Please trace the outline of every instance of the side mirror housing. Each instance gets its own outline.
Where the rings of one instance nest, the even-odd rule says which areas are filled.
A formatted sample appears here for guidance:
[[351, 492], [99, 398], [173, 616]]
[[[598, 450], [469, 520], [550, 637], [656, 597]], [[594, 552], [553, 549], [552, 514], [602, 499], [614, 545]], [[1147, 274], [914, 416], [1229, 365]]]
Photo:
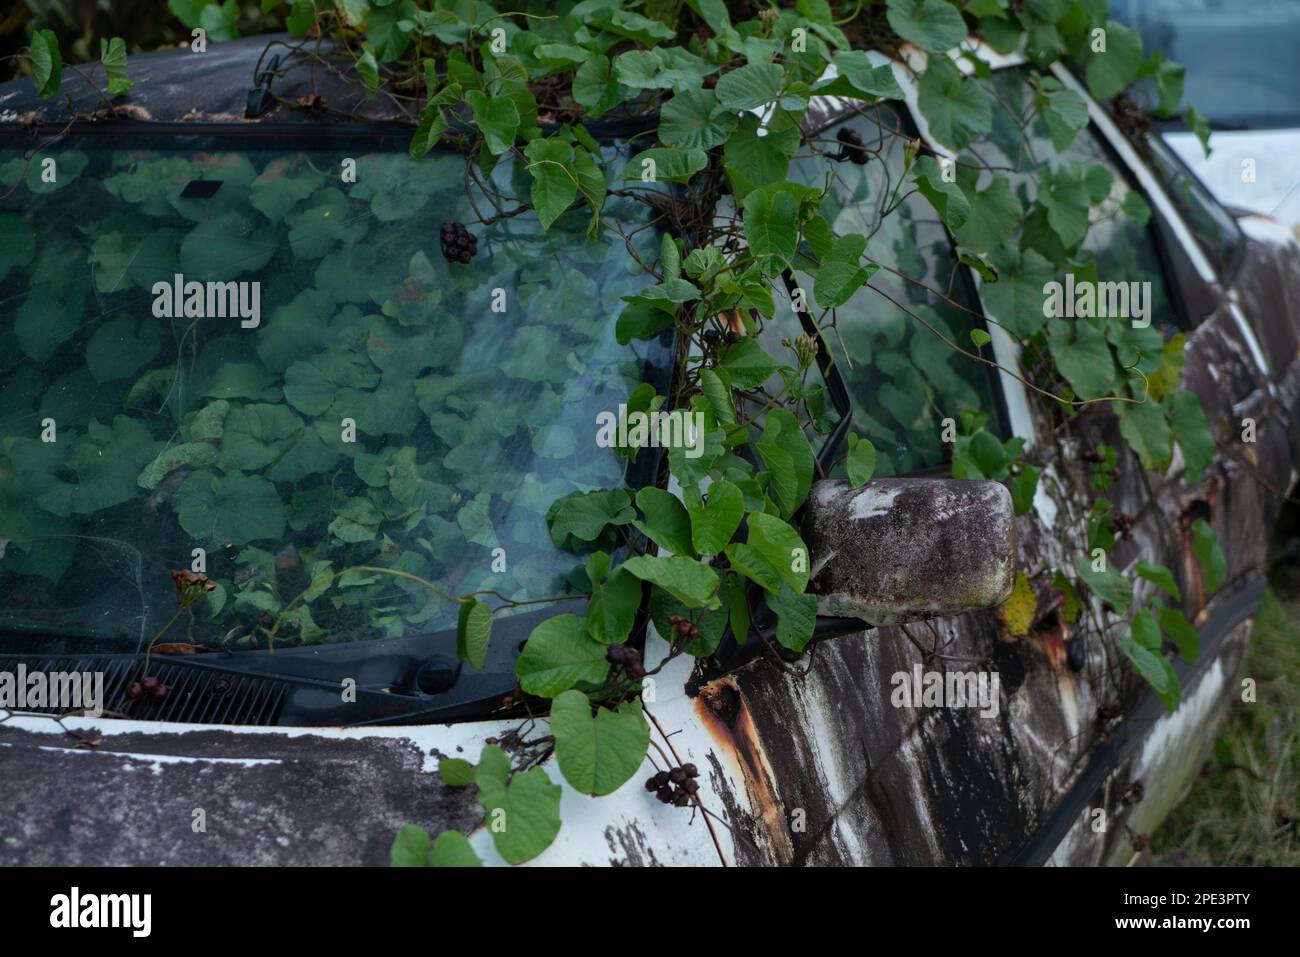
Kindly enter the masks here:
[[801, 533], [810, 553], [810, 591], [818, 596], [820, 615], [861, 619], [875, 625], [887, 625], [943, 616], [1000, 605], [1012, 593], [1017, 550], [1013, 506], [1008, 489], [994, 481], [905, 478], [881, 478], [854, 490], [846, 480], [821, 480], [814, 484], [804, 511]]

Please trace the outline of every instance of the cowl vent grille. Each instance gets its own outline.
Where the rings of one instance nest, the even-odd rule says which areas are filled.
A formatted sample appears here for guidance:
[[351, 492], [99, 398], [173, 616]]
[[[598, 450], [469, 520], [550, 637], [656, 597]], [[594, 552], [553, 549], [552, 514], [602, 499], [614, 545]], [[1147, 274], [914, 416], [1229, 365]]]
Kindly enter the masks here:
[[[185, 723], [270, 726], [278, 723], [289, 689], [289, 682], [153, 655], [149, 663], [149, 673], [171, 688], [167, 697], [158, 702], [147, 695], [133, 701], [126, 696], [127, 685], [143, 675], [144, 655], [76, 655], [51, 657], [0, 655], [0, 670], [17, 675], [22, 665], [27, 673], [103, 673], [104, 709], [112, 714], [139, 720]], [[67, 708], [28, 708], [23, 710], [51, 714], [63, 713]]]

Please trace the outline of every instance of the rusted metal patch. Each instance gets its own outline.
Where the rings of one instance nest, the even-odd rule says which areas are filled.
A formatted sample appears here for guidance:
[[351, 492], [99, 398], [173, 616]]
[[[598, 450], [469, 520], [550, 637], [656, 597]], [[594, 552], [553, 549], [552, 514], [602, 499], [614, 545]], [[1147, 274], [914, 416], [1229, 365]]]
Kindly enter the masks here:
[[[794, 854], [783, 808], [774, 790], [766, 756], [745, 701], [733, 679], [723, 678], [700, 687], [695, 703], [695, 713], [723, 753], [733, 761], [734, 769], [744, 785], [749, 804], [743, 811], [750, 825], [748, 836], [752, 842], [761, 842], [765, 853], [779, 863], [789, 863]], [[734, 826], [744, 826], [733, 814]]]

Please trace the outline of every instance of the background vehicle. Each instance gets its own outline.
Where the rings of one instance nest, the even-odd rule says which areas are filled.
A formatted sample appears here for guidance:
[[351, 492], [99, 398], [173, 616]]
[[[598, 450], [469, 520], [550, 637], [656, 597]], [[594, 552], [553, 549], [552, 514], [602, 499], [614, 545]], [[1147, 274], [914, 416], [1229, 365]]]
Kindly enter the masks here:
[[[988, 612], [937, 621], [921, 629], [882, 627], [820, 643], [801, 682], [770, 662], [740, 656], [697, 668], [684, 657], [660, 675], [652, 707], [656, 741], [704, 771], [706, 803], [717, 819], [659, 805], [633, 780], [613, 798], [595, 805], [566, 787], [568, 825], [538, 862], [743, 863], [1121, 862], [1132, 853], [1133, 837], [1148, 832], [1197, 766], [1196, 757], [1210, 741], [1249, 631], [1249, 616], [1262, 586], [1256, 570], [1277, 505], [1267, 487], [1289, 485], [1295, 430], [1284, 400], [1293, 393], [1296, 326], [1259, 305], [1285, 301], [1295, 291], [1294, 262], [1226, 232], [1236, 248], [1231, 276], [1216, 269], [1154, 172], [1096, 105], [1077, 147], [1109, 167], [1108, 201], [1123, 209], [1130, 191], [1144, 196], [1152, 216], [1147, 224], [1116, 217], [1096, 254], [1120, 257], [1158, 290], [1154, 326], [1187, 333], [1190, 380], [1213, 422], [1237, 422], [1243, 416], [1257, 420], [1249, 473], [1261, 480], [1226, 481], [1240, 465], [1220, 448], [1212, 468], [1194, 485], [1176, 468], [1163, 475], [1121, 462], [1123, 479], [1112, 498], [1132, 518], [1132, 537], [1118, 547], [1126, 564], [1144, 555], [1174, 568], [1203, 652], [1195, 665], [1181, 668], [1185, 705], [1169, 717], [1142, 685], [1121, 677], [1101, 635], [1069, 624], [1051, 597], [1035, 605], [1029, 635], [1009, 642]], [[8, 773], [0, 778], [0, 799], [13, 809], [19, 838], [0, 847], [0, 859], [51, 863], [382, 863], [393, 832], [409, 820], [469, 830], [479, 822], [471, 798], [441, 785], [434, 759], [474, 753], [486, 737], [509, 742], [521, 754], [533, 747], [528, 721], [493, 717], [518, 645], [501, 641], [481, 675], [433, 660], [446, 633], [418, 629], [357, 647], [345, 644], [280, 651], [273, 670], [256, 650], [168, 663], [174, 703], [141, 707], [139, 717], [172, 717], [172, 722], [12, 719], [0, 724]], [[914, 421], [917, 379], [939, 382], [953, 410], [968, 391], [997, 397], [1003, 437], [1019, 436], [1038, 450], [1046, 474], [1034, 513], [1020, 520], [1021, 562], [1028, 567], [1058, 563], [1087, 544], [1058, 540], [1056, 516], [1085, 502], [1092, 469], [1079, 459], [1114, 436], [1115, 424], [1107, 415], [1082, 416], [1071, 439], [1059, 445], [1050, 422], [1035, 417], [1022, 385], [925, 351], [927, 340], [852, 302], [844, 310], [845, 352], [858, 358], [856, 369], [823, 366], [828, 394], [843, 391], [847, 407], [827, 417], [847, 418], [885, 450], [889, 471], [904, 476], [944, 467], [936, 435], [942, 409], [926, 411], [927, 421]], [[197, 80], [182, 52], [141, 59], [135, 103], [143, 117], [74, 130], [43, 149], [86, 146], [87, 164], [116, 162], [121, 153], [183, 147], [204, 174], [132, 184], [169, 183], [163, 199], [183, 217], [185, 208], [242, 197], [286, 155], [250, 160], [250, 174], [240, 172], [239, 155], [275, 148], [303, 158], [293, 172], [343, 164], [359, 144], [372, 151], [384, 132], [310, 119], [288, 133], [277, 110], [237, 131], [218, 126], [244, 110], [247, 78], [266, 41], [223, 45], [205, 59], [202, 87], [213, 101], [196, 105], [193, 89], [169, 93], [169, 70]], [[358, 180], [369, 195], [347, 194], [343, 206], [364, 199], [376, 234], [396, 229], [365, 272], [395, 269], [395, 287], [377, 306], [397, 325], [429, 295], [434, 237], [444, 213], [430, 196], [416, 211], [422, 214], [398, 228], [384, 215], [391, 194], [371, 186], [382, 163]], [[121, 549], [102, 567], [133, 572], [146, 619], [138, 623], [115, 603], [123, 591], [102, 590], [103, 607], [61, 619], [49, 654], [98, 655], [106, 643], [127, 650], [154, 631], [166, 567], [119, 562]], [[993, 723], [966, 712], [890, 706], [890, 675], [947, 661], [975, 661], [1004, 675], [1006, 697]], [[460, 356], [500, 349], [502, 368], [509, 362], [545, 369], [571, 361], [616, 392], [622, 354], [594, 329], [557, 355], [539, 354], [540, 341], [519, 344], [498, 325], [467, 327]], [[332, 194], [309, 183], [286, 218], [290, 251], [311, 262], [314, 285], [338, 283], [344, 297], [356, 292], [338, 271], [355, 267], [351, 255], [319, 268], [347, 239], [332, 233]], [[302, 414], [334, 419], [348, 410], [333, 409], [346, 388], [371, 396], [379, 415], [402, 415], [406, 406], [380, 398], [388, 353], [373, 325], [356, 341], [380, 373], [363, 384], [329, 378], [327, 394], [298, 393], [289, 377], [300, 349], [328, 354], [331, 344], [290, 337], [281, 392]], [[990, 297], [954, 252], [950, 238], [918, 202], [911, 230], [879, 238], [899, 255], [921, 256], [936, 276], [957, 276], [952, 299], [973, 307]], [[578, 324], [604, 315], [589, 308], [592, 294], [606, 295], [599, 260], [565, 265], [564, 275], [590, 279], [566, 290], [550, 277], [537, 291], [550, 317]], [[249, 546], [266, 533], [260, 515], [252, 529], [244, 496], [219, 512], [217, 482], [187, 492], [205, 506], [194, 529]], [[370, 723], [398, 727], [305, 729], [344, 677], [356, 677], [362, 692], [374, 692]], [[112, 231], [143, 244], [129, 222], [113, 230], [90, 224], [96, 270], [84, 279], [88, 296], [121, 294], [129, 270], [142, 261], [113, 259]], [[302, 421], [280, 431], [250, 425], [243, 453], [266, 459], [259, 469], [289, 462], [308, 434]], [[1225, 585], [1210, 598], [1193, 554], [1193, 522], [1212, 522], [1227, 558]], [[49, 399], [22, 384], [30, 364], [11, 363], [6, 369], [7, 422], [19, 430], [38, 421]], [[258, 244], [259, 219], [236, 233], [233, 255], [259, 273], [273, 293], [283, 248]], [[243, 729], [221, 728], [222, 710], [198, 714], [220, 673], [260, 656], [220, 694], [248, 701]], [[1, 95], [6, 153], [14, 155], [27, 134], [18, 118], [37, 106], [22, 84]], [[863, 118], [828, 99], [807, 133], [828, 139]], [[1025, 92], [1014, 58], [993, 58], [1000, 67], [991, 82], [1010, 106]], [[103, 385], [88, 354], [86, 372], [53, 397], [95, 403]], [[309, 514], [305, 524], [364, 534], [369, 514]], [[289, 309], [305, 294], [290, 271], [280, 301], [270, 298], [261, 343], [281, 325], [270, 304]], [[942, 302], [918, 301], [957, 334], [984, 325]], [[207, 384], [207, 398], [242, 401], [241, 409], [266, 397], [246, 384]], [[1018, 137], [985, 143], [1015, 169], [1028, 170], [1034, 154], [1019, 152]], [[126, 523], [66, 533], [97, 541], [90, 551], [117, 547]], [[36, 628], [17, 636], [11, 588], [7, 641], [17, 654], [32, 655]], [[848, 177], [837, 197], [846, 219], [870, 214]], [[85, 641], [87, 622], [132, 622], [128, 635]], [[9, 488], [9, 519], [51, 489]], [[541, 459], [560, 420], [538, 422], [529, 450]], [[277, 78], [277, 92], [287, 99], [308, 95], [300, 72]], [[427, 418], [442, 414], [455, 390], [429, 386]], [[391, 358], [422, 364], [422, 355], [450, 351], [439, 339]], [[399, 420], [376, 436], [401, 451], [409, 427]], [[562, 575], [543, 539], [537, 550], [539, 575]], [[334, 328], [315, 308], [293, 333]], [[156, 253], [184, 255], [189, 226]], [[1003, 366], [1015, 363], [1007, 340], [989, 329]], [[425, 264], [389, 251], [424, 242]], [[902, 123], [914, 123], [906, 103], [881, 107]], [[486, 480], [513, 475], [504, 467], [465, 470]], [[508, 227], [532, 242], [527, 217], [512, 217]], [[471, 841], [486, 858], [493, 846], [480, 828]], [[1114, 824], [1100, 832], [1090, 812], [1102, 808]], [[193, 809], [204, 809], [207, 834], [191, 828]], [[333, 467], [312, 459], [298, 481]], [[913, 433], [891, 447], [884, 438], [910, 424]], [[647, 637], [648, 662], [664, 647], [653, 632]], [[416, 718], [465, 719], [453, 725], [407, 723]], [[192, 339], [182, 334], [177, 352], [183, 370]], [[399, 460], [382, 463], [391, 493]], [[228, 352], [230, 366], [253, 365], [250, 355]], [[565, 394], [555, 416], [567, 414], [577, 400]], [[87, 750], [64, 727], [99, 742]], [[570, 253], [553, 233], [548, 254]], [[190, 361], [190, 375], [206, 374], [202, 357]], [[134, 472], [157, 460], [142, 449]], [[428, 508], [436, 493], [414, 482]], [[914, 92], [904, 70], [895, 71], [905, 92]], [[6, 430], [8, 455], [22, 437]], [[14, 559], [39, 554], [14, 544]], [[504, 396], [535, 404], [536, 393]], [[474, 527], [454, 522], [466, 542]], [[181, 121], [192, 125], [165, 129], [153, 124]], [[395, 600], [407, 604], [418, 596], [404, 591]], [[653, 364], [653, 345], [637, 359]]]
[[1300, 156], [1300, 113], [1294, 92], [1300, 87], [1300, 70], [1293, 53], [1300, 41], [1300, 7], [1289, 0], [1265, 0], [1248, 4], [1217, 3], [1212, 0], [1115, 0], [1110, 15], [1140, 31], [1144, 49], [1157, 50], [1186, 67], [1186, 94], [1215, 132], [1213, 150], [1208, 156], [1195, 135], [1180, 119], [1161, 124], [1162, 139], [1226, 207], [1278, 220], [1294, 232], [1300, 228], [1300, 178], [1295, 171], [1295, 159]]

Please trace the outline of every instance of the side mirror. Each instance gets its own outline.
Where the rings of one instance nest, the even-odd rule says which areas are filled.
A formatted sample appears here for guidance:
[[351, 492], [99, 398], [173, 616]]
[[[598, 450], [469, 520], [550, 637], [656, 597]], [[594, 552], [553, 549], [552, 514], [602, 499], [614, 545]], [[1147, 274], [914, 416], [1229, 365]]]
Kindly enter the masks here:
[[854, 490], [846, 480], [822, 480], [814, 484], [804, 511], [801, 533], [810, 553], [810, 592], [818, 595], [820, 615], [861, 619], [873, 625], [887, 625], [949, 615], [999, 605], [1011, 594], [1015, 578], [1016, 540], [1013, 505], [1007, 488], [993, 481], [902, 478], [882, 478]]

